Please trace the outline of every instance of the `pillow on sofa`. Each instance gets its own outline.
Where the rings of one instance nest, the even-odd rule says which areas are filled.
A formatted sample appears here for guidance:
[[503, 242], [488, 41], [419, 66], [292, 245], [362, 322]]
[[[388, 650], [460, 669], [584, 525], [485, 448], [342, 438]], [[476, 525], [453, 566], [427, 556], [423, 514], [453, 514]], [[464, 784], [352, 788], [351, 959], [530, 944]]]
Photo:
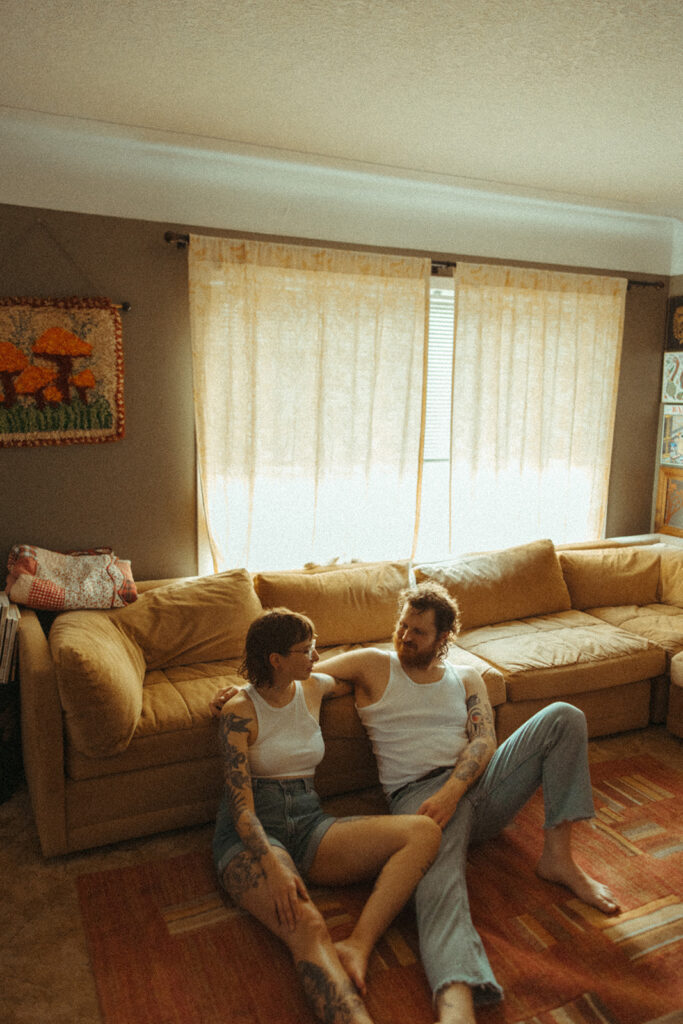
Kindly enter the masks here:
[[264, 608], [284, 607], [308, 615], [315, 625], [319, 645], [323, 647], [353, 643], [367, 643], [390, 639], [397, 618], [399, 595], [410, 583], [409, 562], [356, 563], [339, 569], [324, 567], [319, 571], [257, 573], [254, 578], [254, 586]]
[[142, 695], [145, 664], [142, 652], [136, 643], [119, 631], [107, 612], [79, 611], [64, 613], [56, 619], [49, 633], [49, 643], [56, 670], [59, 690], [69, 735], [80, 753], [93, 757], [113, 755], [126, 749], [137, 725], [142, 708]]
[[569, 594], [562, 575], [552, 540], [541, 540], [535, 542], [502, 550], [460, 557], [448, 562], [422, 564], [414, 568], [417, 582], [428, 579], [441, 583], [456, 601], [459, 611], [458, 632], [498, 622], [569, 610], [571, 606]]
[[605, 550], [560, 551], [559, 556], [560, 564], [571, 598], [573, 608], [579, 610], [590, 608], [630, 605], [644, 605], [656, 603], [660, 569], [660, 556], [658, 548], [643, 547], [610, 548]]
[[148, 669], [176, 666], [242, 657], [246, 633], [251, 623], [263, 610], [247, 570], [239, 569], [144, 591], [134, 604], [114, 613], [117, 626], [138, 643], [143, 652]]

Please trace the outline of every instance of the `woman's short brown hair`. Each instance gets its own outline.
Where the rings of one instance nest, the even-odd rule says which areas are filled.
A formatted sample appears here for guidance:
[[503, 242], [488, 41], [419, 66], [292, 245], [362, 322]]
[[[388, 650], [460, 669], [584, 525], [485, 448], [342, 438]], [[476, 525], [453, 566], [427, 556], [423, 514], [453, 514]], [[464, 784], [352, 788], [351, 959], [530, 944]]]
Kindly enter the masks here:
[[295, 644], [312, 639], [314, 635], [314, 625], [308, 617], [285, 608], [277, 608], [269, 610], [257, 618], [249, 627], [245, 643], [245, 655], [239, 673], [257, 688], [272, 686], [272, 667], [270, 663], [270, 655], [274, 653], [286, 655]]

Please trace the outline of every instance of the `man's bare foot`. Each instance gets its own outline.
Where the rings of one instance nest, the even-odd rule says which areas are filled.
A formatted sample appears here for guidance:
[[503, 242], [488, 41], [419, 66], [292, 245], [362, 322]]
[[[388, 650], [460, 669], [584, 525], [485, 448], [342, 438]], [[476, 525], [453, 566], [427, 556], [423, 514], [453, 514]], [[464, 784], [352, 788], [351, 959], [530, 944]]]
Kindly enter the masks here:
[[335, 948], [344, 969], [362, 996], [366, 991], [365, 977], [368, 963], [368, 955], [355, 945], [352, 938], [335, 942]]
[[536, 867], [537, 875], [547, 881], [562, 885], [568, 888], [582, 901], [608, 915], [619, 913], [620, 906], [609, 888], [591, 877], [571, 859], [562, 861], [556, 861], [543, 854]]

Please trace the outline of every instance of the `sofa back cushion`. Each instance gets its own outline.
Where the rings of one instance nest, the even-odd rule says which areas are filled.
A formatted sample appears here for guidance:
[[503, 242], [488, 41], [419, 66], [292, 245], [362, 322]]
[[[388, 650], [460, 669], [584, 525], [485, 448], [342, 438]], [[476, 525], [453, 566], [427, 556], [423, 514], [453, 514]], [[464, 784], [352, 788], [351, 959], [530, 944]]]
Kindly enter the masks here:
[[247, 570], [239, 569], [155, 588], [141, 593], [135, 603], [114, 613], [118, 627], [138, 644], [143, 652], [148, 670], [235, 658], [243, 656], [245, 637], [250, 624], [263, 610]]
[[659, 598], [661, 603], [683, 607], [683, 549], [665, 546], [661, 549], [660, 562], [660, 573]]
[[615, 548], [603, 550], [560, 551], [559, 556], [560, 564], [571, 598], [573, 608], [580, 610], [591, 608], [630, 605], [645, 605], [657, 602], [660, 567], [660, 553], [658, 548], [643, 546]]
[[62, 614], [53, 623], [49, 636], [50, 647], [56, 670], [59, 691], [69, 738], [80, 753], [90, 757], [106, 757], [125, 750], [136, 728], [142, 708], [142, 699], [145, 664], [143, 653], [133, 639], [122, 633], [116, 626], [109, 613], [101, 611], [76, 611]]
[[397, 619], [400, 592], [410, 584], [409, 562], [402, 561], [353, 564], [335, 569], [327, 568], [289, 572], [257, 573], [254, 578], [254, 586], [265, 608], [284, 607], [309, 616], [314, 623], [320, 647], [357, 643], [368, 643], [386, 640], [391, 637]]
[[541, 540], [532, 543], [492, 552], [463, 556], [448, 562], [430, 563], [414, 567], [417, 582], [428, 579], [441, 583], [456, 601], [458, 608], [458, 630], [462, 631], [498, 622], [569, 610], [571, 606], [569, 594], [562, 575], [552, 540]]

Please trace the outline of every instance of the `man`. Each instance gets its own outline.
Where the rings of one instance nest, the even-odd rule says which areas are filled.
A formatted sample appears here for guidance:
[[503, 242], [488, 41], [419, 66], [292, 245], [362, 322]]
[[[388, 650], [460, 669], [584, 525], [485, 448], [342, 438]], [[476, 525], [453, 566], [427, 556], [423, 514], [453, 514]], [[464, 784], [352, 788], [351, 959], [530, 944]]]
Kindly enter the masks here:
[[[443, 836], [437, 859], [417, 887], [415, 898], [421, 957], [434, 996], [439, 1024], [475, 1024], [474, 1006], [498, 1002], [503, 996], [471, 919], [466, 884], [467, 847], [495, 836], [507, 825], [542, 784], [545, 810], [544, 845], [536, 871], [542, 878], [568, 887], [579, 898], [609, 915], [620, 909], [610, 891], [590, 877], [574, 860], [571, 844], [572, 822], [593, 817], [585, 719], [581, 711], [566, 703], [555, 703], [534, 716], [496, 750], [493, 715], [484, 682], [476, 670], [445, 661], [456, 618], [456, 608], [445, 588], [427, 581], [406, 591], [394, 636], [394, 653], [366, 647], [324, 660], [324, 671], [354, 687], [357, 711], [370, 736], [391, 812], [425, 814], [441, 825]], [[219, 694], [212, 705], [217, 712], [222, 702]]]

